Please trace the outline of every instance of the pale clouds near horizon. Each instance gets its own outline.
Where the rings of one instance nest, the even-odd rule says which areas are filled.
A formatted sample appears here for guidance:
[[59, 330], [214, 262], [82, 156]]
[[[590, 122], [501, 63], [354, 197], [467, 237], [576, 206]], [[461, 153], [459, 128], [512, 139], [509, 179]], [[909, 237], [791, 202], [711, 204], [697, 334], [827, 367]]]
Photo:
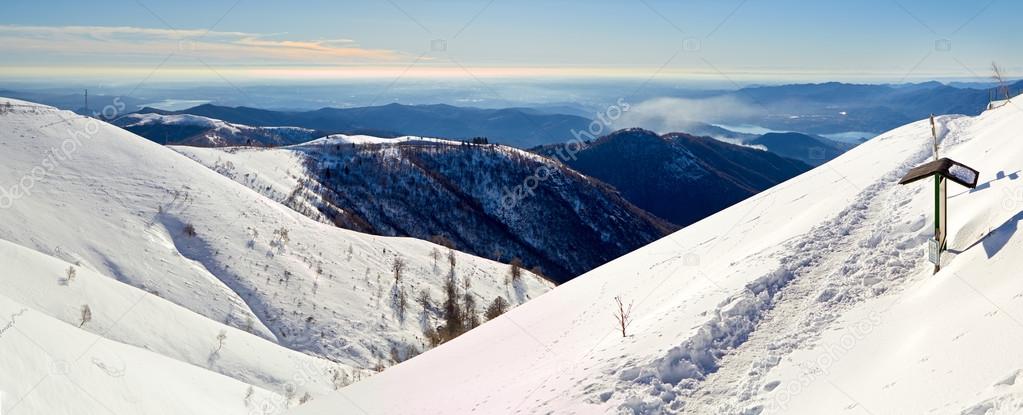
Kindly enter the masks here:
[[293, 39], [284, 34], [267, 34], [197, 29], [167, 29], [124, 26], [44, 26], [0, 25], [0, 53], [38, 54], [42, 52], [60, 55], [92, 55], [95, 61], [151, 57], [163, 57], [171, 54], [192, 56], [219, 61], [250, 62], [273, 61], [287, 63], [329, 62], [334, 63], [388, 63], [408, 58], [405, 54], [392, 50], [365, 48], [352, 39]]
[[760, 108], [743, 102], [733, 97], [725, 96], [699, 99], [664, 97], [647, 100], [633, 105], [614, 125], [618, 127], [641, 127], [661, 133], [689, 131], [690, 127], [695, 123], [709, 123], [748, 118], [752, 118], [762, 112]]

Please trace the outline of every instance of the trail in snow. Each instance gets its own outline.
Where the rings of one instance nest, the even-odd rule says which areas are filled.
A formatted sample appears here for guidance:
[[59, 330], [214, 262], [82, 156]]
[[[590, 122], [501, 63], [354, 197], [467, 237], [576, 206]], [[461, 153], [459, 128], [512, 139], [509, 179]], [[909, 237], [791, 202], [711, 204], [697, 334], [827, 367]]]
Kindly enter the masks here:
[[[933, 157], [930, 143], [921, 141], [920, 150], [909, 157], [896, 168], [862, 190], [848, 207], [831, 220], [816, 227], [806, 234], [787, 243], [784, 250], [756, 256], [758, 261], [778, 264], [778, 268], [749, 284], [743, 292], [733, 295], [718, 307], [713, 318], [700, 329], [700, 333], [648, 365], [625, 370], [620, 377], [632, 394], [619, 410], [629, 413], [759, 414], [765, 407], [755, 402], [760, 392], [773, 390], [780, 385], [765, 378], [769, 370], [794, 350], [810, 346], [828, 326], [856, 303], [899, 290], [907, 277], [927, 268], [920, 260], [920, 248], [930, 236], [927, 216], [908, 211], [905, 207], [922, 188], [896, 186], [905, 171]], [[939, 129], [942, 144], [947, 147], [959, 142], [959, 122], [970, 122], [966, 117], [941, 117]]]
[[[831, 221], [815, 228], [812, 232], [790, 246], [792, 253], [778, 261], [796, 276], [781, 292], [775, 307], [768, 311], [747, 342], [723, 358], [719, 369], [686, 396], [688, 401], [683, 407], [685, 413], [759, 414], [765, 407], [757, 399], [759, 394], [785, 386], [766, 378], [769, 371], [795, 349], [811, 347], [827, 327], [858, 302], [898, 292], [906, 285], [908, 276], [916, 275], [931, 266], [920, 260], [920, 246], [931, 237], [930, 219], [921, 213], [908, 211], [905, 206], [924, 188], [897, 186], [897, 182], [907, 170], [933, 157], [929, 143], [922, 142], [920, 151], [859, 194], [855, 203]], [[938, 129], [943, 148], [953, 146], [963, 140], [959, 133], [971, 119], [964, 117], [940, 117]], [[874, 315], [858, 324], [876, 325], [878, 316]], [[806, 367], [807, 376], [817, 376], [820, 367]], [[722, 401], [721, 396], [729, 396], [732, 400]]]

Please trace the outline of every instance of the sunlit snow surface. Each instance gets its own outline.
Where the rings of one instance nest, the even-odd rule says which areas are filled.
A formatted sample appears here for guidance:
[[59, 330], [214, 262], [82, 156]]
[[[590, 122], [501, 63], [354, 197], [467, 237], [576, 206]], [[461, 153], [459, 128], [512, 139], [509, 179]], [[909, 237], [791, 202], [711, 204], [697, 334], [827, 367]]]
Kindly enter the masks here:
[[[926, 244], [932, 233], [933, 194], [925, 184], [896, 185], [906, 171], [932, 158], [931, 126], [924, 120], [890, 131], [823, 165], [582, 276], [466, 336], [372, 378], [341, 390], [341, 395], [299, 407], [294, 414], [583, 414], [604, 413], [783, 414], [926, 413], [1011, 414], [1023, 412], [1023, 385], [1015, 380], [1023, 365], [1023, 280], [1018, 274], [1023, 257], [1016, 223], [1023, 218], [1023, 182], [1016, 173], [1023, 167], [1022, 112], [1009, 105], [974, 117], [938, 116], [941, 153], [982, 171], [975, 191], [949, 184], [949, 247], [938, 275], [926, 261]], [[613, 318], [613, 297], [635, 303], [627, 338], [622, 338]]]
[[[345, 384], [374, 374], [373, 368], [390, 366], [412, 349], [424, 350], [423, 328], [439, 324], [438, 316], [412, 300], [402, 320], [395, 306], [393, 264], [399, 256], [406, 264], [401, 284], [413, 299], [425, 290], [438, 302], [450, 271], [447, 249], [421, 240], [370, 236], [316, 222], [171, 150], [106, 123], [40, 105], [0, 97], [0, 395], [0, 414], [277, 414], [304, 401], [323, 399]], [[452, 251], [458, 286], [471, 285], [471, 294], [482, 308], [500, 294], [515, 306], [548, 291], [553, 285], [525, 271], [523, 280], [509, 284], [507, 265]], [[90, 319], [81, 318], [87, 305]]]

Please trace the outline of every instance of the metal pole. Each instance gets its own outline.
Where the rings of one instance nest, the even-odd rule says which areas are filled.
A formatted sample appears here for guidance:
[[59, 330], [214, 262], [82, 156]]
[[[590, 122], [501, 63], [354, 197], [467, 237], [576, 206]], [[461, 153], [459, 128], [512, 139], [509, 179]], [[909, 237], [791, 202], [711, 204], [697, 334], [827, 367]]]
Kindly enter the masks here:
[[[934, 274], [940, 271], [941, 255], [945, 248], [945, 240], [944, 236], [946, 225], [947, 212], [946, 211], [946, 198], [947, 196], [945, 191], [946, 185], [944, 178], [938, 174], [934, 174], [935, 179], [934, 228], [935, 241], [937, 242], [937, 253], [934, 270]], [[930, 119], [932, 130], [932, 138], [934, 161], [939, 160], [939, 151], [935, 119], [932, 113]]]
[[936, 261], [934, 267], [934, 273], [940, 272], [940, 262], [942, 249], [941, 248], [941, 236], [942, 232], [941, 225], [941, 206], [940, 191], [942, 179], [941, 175], [935, 174], [934, 211], [934, 237], [938, 244]]

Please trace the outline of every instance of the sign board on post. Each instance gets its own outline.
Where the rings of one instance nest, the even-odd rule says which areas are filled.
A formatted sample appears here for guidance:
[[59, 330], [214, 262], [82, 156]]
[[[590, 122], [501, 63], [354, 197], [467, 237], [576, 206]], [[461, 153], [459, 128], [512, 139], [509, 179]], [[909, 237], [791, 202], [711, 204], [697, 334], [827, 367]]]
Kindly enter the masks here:
[[929, 178], [934, 178], [934, 238], [930, 242], [928, 253], [929, 261], [935, 264], [935, 273], [940, 269], [940, 253], [946, 249], [946, 239], [948, 234], [947, 223], [947, 183], [951, 181], [972, 189], [976, 188], [979, 175], [978, 171], [955, 161], [945, 158], [941, 158], [911, 169], [899, 182], [899, 184], [906, 184]]
[[936, 238], [938, 242], [939, 250], [944, 250], [946, 247], [946, 238], [948, 233], [947, 224], [947, 180], [943, 177], [939, 175], [936, 175], [938, 184], [936, 203], [937, 210], [936, 223], [937, 228], [936, 233]]
[[930, 239], [928, 245], [928, 258], [930, 262], [939, 266], [940, 258], [939, 242], [935, 239]]

